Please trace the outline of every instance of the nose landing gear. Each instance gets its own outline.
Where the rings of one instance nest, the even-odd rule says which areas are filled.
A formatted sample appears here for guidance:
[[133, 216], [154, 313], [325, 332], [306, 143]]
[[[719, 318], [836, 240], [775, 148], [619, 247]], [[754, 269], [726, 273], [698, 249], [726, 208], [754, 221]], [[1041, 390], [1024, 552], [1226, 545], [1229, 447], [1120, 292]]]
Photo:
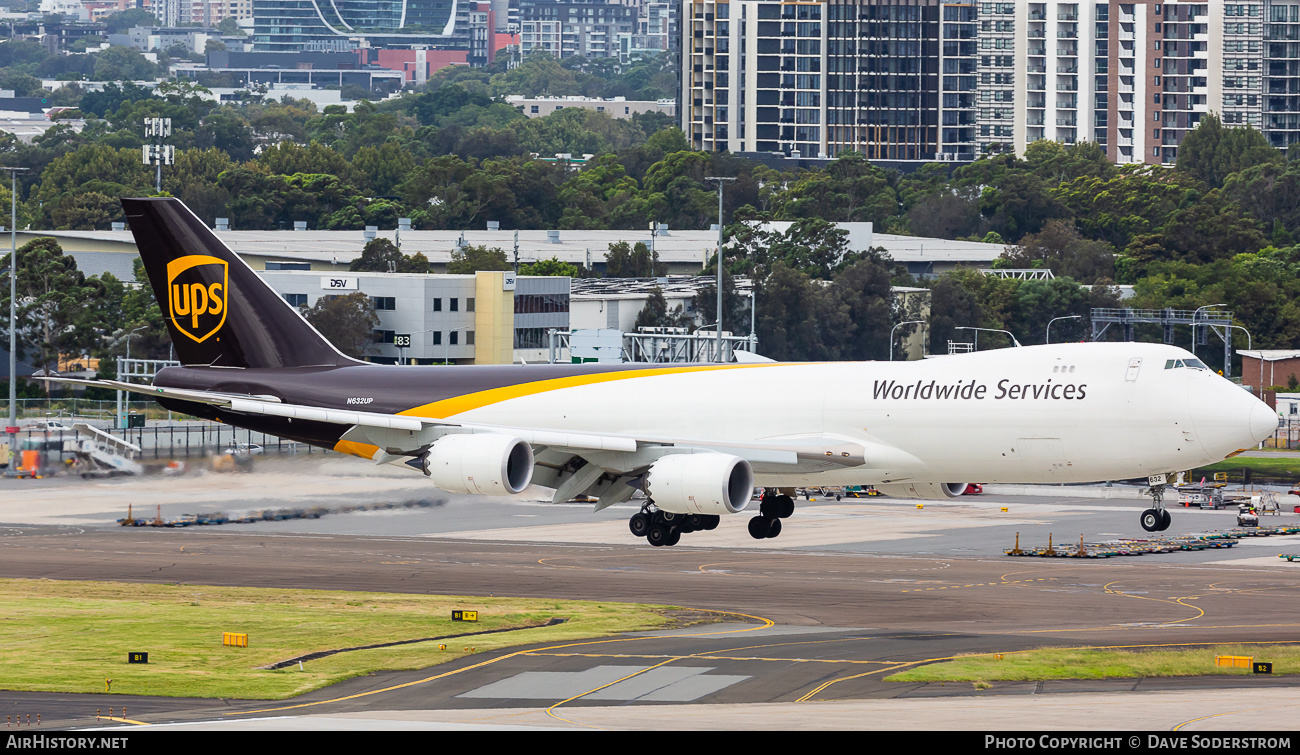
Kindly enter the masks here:
[[1164, 506], [1163, 499], [1165, 485], [1162, 483], [1152, 485], [1147, 492], [1152, 496], [1154, 507], [1142, 512], [1140, 519], [1141, 525], [1145, 531], [1150, 532], [1164, 531], [1171, 525], [1172, 516]]

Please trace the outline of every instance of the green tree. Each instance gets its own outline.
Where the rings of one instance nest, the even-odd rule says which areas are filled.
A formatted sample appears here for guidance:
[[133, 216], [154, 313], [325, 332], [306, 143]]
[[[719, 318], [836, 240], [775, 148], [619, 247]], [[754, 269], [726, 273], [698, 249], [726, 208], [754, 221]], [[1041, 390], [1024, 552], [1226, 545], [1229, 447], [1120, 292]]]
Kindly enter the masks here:
[[1018, 246], [1009, 246], [994, 265], [1015, 268], [1047, 267], [1054, 275], [1069, 277], [1089, 284], [1102, 280], [1113, 280], [1115, 251], [1109, 244], [1084, 238], [1070, 221], [1050, 220], [1040, 233], [1023, 236]]
[[1005, 173], [995, 184], [983, 188], [980, 200], [981, 213], [987, 218], [992, 230], [1009, 240], [1017, 240], [1026, 233], [1037, 233], [1048, 220], [1065, 214], [1064, 209], [1049, 190], [1049, 183], [1029, 172], [1014, 171]]
[[310, 308], [302, 308], [303, 316], [328, 340], [343, 353], [354, 358], [363, 358], [374, 341], [374, 331], [381, 323], [374, 311], [369, 297], [363, 291], [345, 295], [323, 296]]
[[640, 241], [630, 244], [624, 241], [610, 243], [605, 257], [606, 263], [605, 277], [620, 278], [640, 278], [661, 277], [666, 274], [666, 266], [658, 262], [657, 256], [652, 259], [651, 251], [648, 245]]
[[768, 274], [756, 280], [757, 290], [757, 327], [758, 341], [764, 355], [779, 361], [806, 361], [818, 358], [816, 310], [815, 303], [817, 287], [806, 274], [789, 267], [777, 259]]
[[652, 288], [645, 304], [638, 314], [634, 324], [634, 329], [649, 328], [689, 328], [693, 323], [693, 318], [682, 311], [682, 306], [678, 305], [670, 311], [661, 288], [657, 285]]
[[[16, 285], [18, 295], [17, 318], [21, 326], [18, 333], [18, 355], [40, 369], [51, 371], [55, 368], [59, 355], [65, 353], [83, 353], [93, 339], [94, 320], [87, 316], [89, 309], [102, 299], [102, 288], [97, 280], [88, 281], [78, 269], [74, 257], [64, 255], [57, 241], [51, 237], [40, 237], [25, 244], [18, 251], [19, 264]], [[0, 298], [0, 308], [7, 309], [9, 305], [9, 291], [6, 285]], [[6, 255], [1, 266], [8, 267], [10, 255]]]
[[231, 107], [219, 107], [205, 116], [195, 134], [195, 145], [200, 148], [214, 147], [227, 154], [232, 160], [240, 162], [251, 160], [254, 156], [255, 142], [253, 132], [247, 120]]
[[1228, 176], [1224, 183], [1223, 197], [1259, 220], [1263, 229], [1269, 232], [1275, 245], [1288, 246], [1300, 235], [1300, 161], [1288, 161], [1284, 163], [1272, 161], [1249, 167]]
[[230, 36], [247, 36], [233, 16], [229, 16], [222, 19], [217, 26], [218, 30], [223, 34]]
[[529, 276], [554, 276], [576, 278], [582, 277], [582, 270], [578, 267], [569, 263], [558, 260], [555, 256], [549, 259], [540, 259], [533, 263], [521, 265], [519, 269], [519, 274]]
[[1254, 166], [1283, 163], [1285, 159], [1282, 154], [1272, 147], [1261, 133], [1250, 126], [1225, 128], [1216, 114], [1208, 112], [1195, 128], [1184, 136], [1178, 150], [1177, 170], [1188, 174], [1214, 188], [1222, 187], [1230, 175]]
[[948, 354], [948, 342], [969, 342], [969, 332], [956, 330], [957, 327], [979, 327], [984, 321], [984, 312], [975, 294], [963, 284], [969, 277], [949, 274], [941, 276], [931, 282], [931, 306], [928, 331], [930, 341], [929, 354]]
[[898, 212], [898, 199], [885, 171], [870, 164], [864, 156], [856, 152], [843, 153], [823, 170], [805, 172], [786, 192], [777, 209], [778, 217], [784, 219], [819, 218], [831, 221], [871, 221], [883, 227], [885, 219]]
[[[734, 277], [724, 269], [723, 274], [722, 319], [721, 331], [730, 331], [736, 334], [747, 334], [749, 330], [749, 299], [737, 292]], [[718, 306], [717, 284], [711, 281], [699, 289], [693, 299], [693, 307], [706, 327], [717, 324]]]
[[112, 46], [96, 54], [93, 76], [95, 81], [124, 81], [150, 79], [159, 75], [159, 66], [149, 61], [139, 52], [131, 48], [119, 46]]
[[428, 260], [421, 254], [413, 255], [404, 255], [394, 243], [385, 238], [377, 237], [368, 241], [363, 248], [362, 254], [350, 264], [349, 271], [356, 272], [405, 273], [429, 273]]
[[504, 252], [498, 248], [489, 248], [482, 246], [470, 245], [453, 250], [450, 261], [447, 266], [447, 274], [469, 274], [481, 271], [504, 271], [513, 270], [513, 265], [508, 261]]
[[105, 20], [108, 33], [113, 34], [123, 33], [136, 26], [159, 26], [159, 19], [150, 11], [138, 8], [133, 8], [109, 15]]

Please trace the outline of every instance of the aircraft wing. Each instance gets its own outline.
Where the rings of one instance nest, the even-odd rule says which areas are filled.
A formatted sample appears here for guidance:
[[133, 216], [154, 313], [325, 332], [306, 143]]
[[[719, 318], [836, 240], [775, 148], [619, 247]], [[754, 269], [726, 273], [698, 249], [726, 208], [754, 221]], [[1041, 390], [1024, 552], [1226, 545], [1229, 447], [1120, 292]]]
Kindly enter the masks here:
[[568, 432], [549, 429], [462, 422], [456, 420], [316, 407], [283, 403], [277, 397], [182, 389], [109, 380], [91, 380], [51, 377], [42, 379], [53, 382], [115, 389], [157, 398], [169, 398], [212, 405], [237, 413], [301, 419], [349, 427], [341, 439], [374, 446], [382, 453], [381, 462], [418, 454], [443, 435], [459, 432], [496, 432], [517, 437], [533, 446], [561, 454], [595, 456], [601, 466], [629, 470], [650, 465], [657, 457], [686, 450], [724, 452], [744, 459], [754, 465], [757, 471], [813, 471], [864, 465], [866, 449], [859, 444], [837, 438], [812, 436], [768, 439], [755, 443], [731, 443], [692, 438]]

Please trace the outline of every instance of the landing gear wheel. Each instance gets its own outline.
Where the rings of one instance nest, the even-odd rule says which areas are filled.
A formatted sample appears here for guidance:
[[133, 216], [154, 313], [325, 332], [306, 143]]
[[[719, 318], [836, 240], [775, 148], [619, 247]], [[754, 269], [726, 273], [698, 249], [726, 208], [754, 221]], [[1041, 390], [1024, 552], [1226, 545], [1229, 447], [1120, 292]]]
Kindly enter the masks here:
[[1145, 531], [1150, 532], [1160, 531], [1164, 522], [1164, 518], [1158, 510], [1153, 508], [1145, 510], [1142, 514], [1140, 519], [1141, 525]]
[[778, 518], [774, 518], [769, 521], [766, 536], [768, 538], [775, 538], [782, 532], [782, 521]]
[[770, 520], [767, 517], [759, 516], [751, 519], [748, 524], [748, 530], [750, 535], [755, 539], [761, 540], [766, 538]]
[[670, 536], [670, 531], [668, 527], [662, 524], [654, 524], [648, 530], [646, 536], [648, 542], [653, 546], [658, 547], [668, 545], [668, 540]]
[[680, 541], [682, 532], [676, 529], [671, 529], [668, 534], [668, 535], [663, 544], [666, 546], [674, 546]]
[[703, 516], [704, 522], [703, 530], [711, 530], [715, 529], [719, 526], [721, 517], [718, 515], [707, 515]]
[[650, 527], [650, 517], [643, 512], [638, 512], [631, 517], [629, 521], [629, 528], [632, 534], [638, 537], [645, 537]]
[[776, 518], [787, 518], [793, 514], [795, 509], [794, 499], [789, 496], [785, 495], [777, 495], [777, 496], [766, 498], [760, 503], [760, 515], [765, 517]]
[[1166, 530], [1171, 526], [1172, 517], [1167, 509], [1161, 512], [1162, 516], [1162, 523], [1159, 529], [1161, 532]]
[[681, 530], [683, 534], [698, 531], [705, 529], [704, 522], [704, 515], [693, 514], [685, 517]]

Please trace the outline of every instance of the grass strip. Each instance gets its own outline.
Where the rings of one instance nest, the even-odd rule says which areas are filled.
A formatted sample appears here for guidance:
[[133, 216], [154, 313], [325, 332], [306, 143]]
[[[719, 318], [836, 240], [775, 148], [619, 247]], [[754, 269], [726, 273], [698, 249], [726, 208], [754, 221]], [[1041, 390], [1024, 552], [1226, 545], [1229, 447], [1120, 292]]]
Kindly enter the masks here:
[[1186, 477], [1187, 481], [1199, 481], [1203, 476], [1212, 481], [1214, 473], [1225, 472], [1230, 483], [1242, 483], [1245, 470], [1249, 470], [1253, 483], [1272, 482], [1291, 483], [1300, 482], [1300, 458], [1288, 456], [1274, 458], [1237, 456], [1214, 464], [1189, 471]]
[[1260, 662], [1272, 662], [1274, 675], [1300, 673], [1300, 644], [1261, 644], [1257, 645], [1225, 645], [1186, 649], [1120, 649], [1052, 648], [1003, 653], [1000, 660], [993, 654], [971, 655], [917, 667], [886, 677], [886, 681], [907, 682], [951, 682], [1030, 681], [1223, 675], [1252, 675], [1252, 668], [1232, 668], [1215, 666], [1215, 656], [1249, 656]]
[[[102, 693], [108, 691], [118, 694], [259, 699], [283, 699], [374, 671], [425, 668], [470, 654], [521, 645], [595, 638], [674, 625], [673, 607], [608, 602], [205, 586], [201, 585], [4, 579], [0, 581], [0, 687], [9, 690]], [[312, 653], [373, 645], [387, 646], [352, 650], [277, 670], [258, 668]], [[246, 633], [249, 648], [223, 647], [222, 632]], [[450, 642], [430, 641], [393, 645], [407, 640], [461, 634], [471, 631], [483, 634]], [[476, 623], [452, 622], [452, 610], [478, 610]], [[129, 652], [148, 652], [149, 664], [127, 664]]]

